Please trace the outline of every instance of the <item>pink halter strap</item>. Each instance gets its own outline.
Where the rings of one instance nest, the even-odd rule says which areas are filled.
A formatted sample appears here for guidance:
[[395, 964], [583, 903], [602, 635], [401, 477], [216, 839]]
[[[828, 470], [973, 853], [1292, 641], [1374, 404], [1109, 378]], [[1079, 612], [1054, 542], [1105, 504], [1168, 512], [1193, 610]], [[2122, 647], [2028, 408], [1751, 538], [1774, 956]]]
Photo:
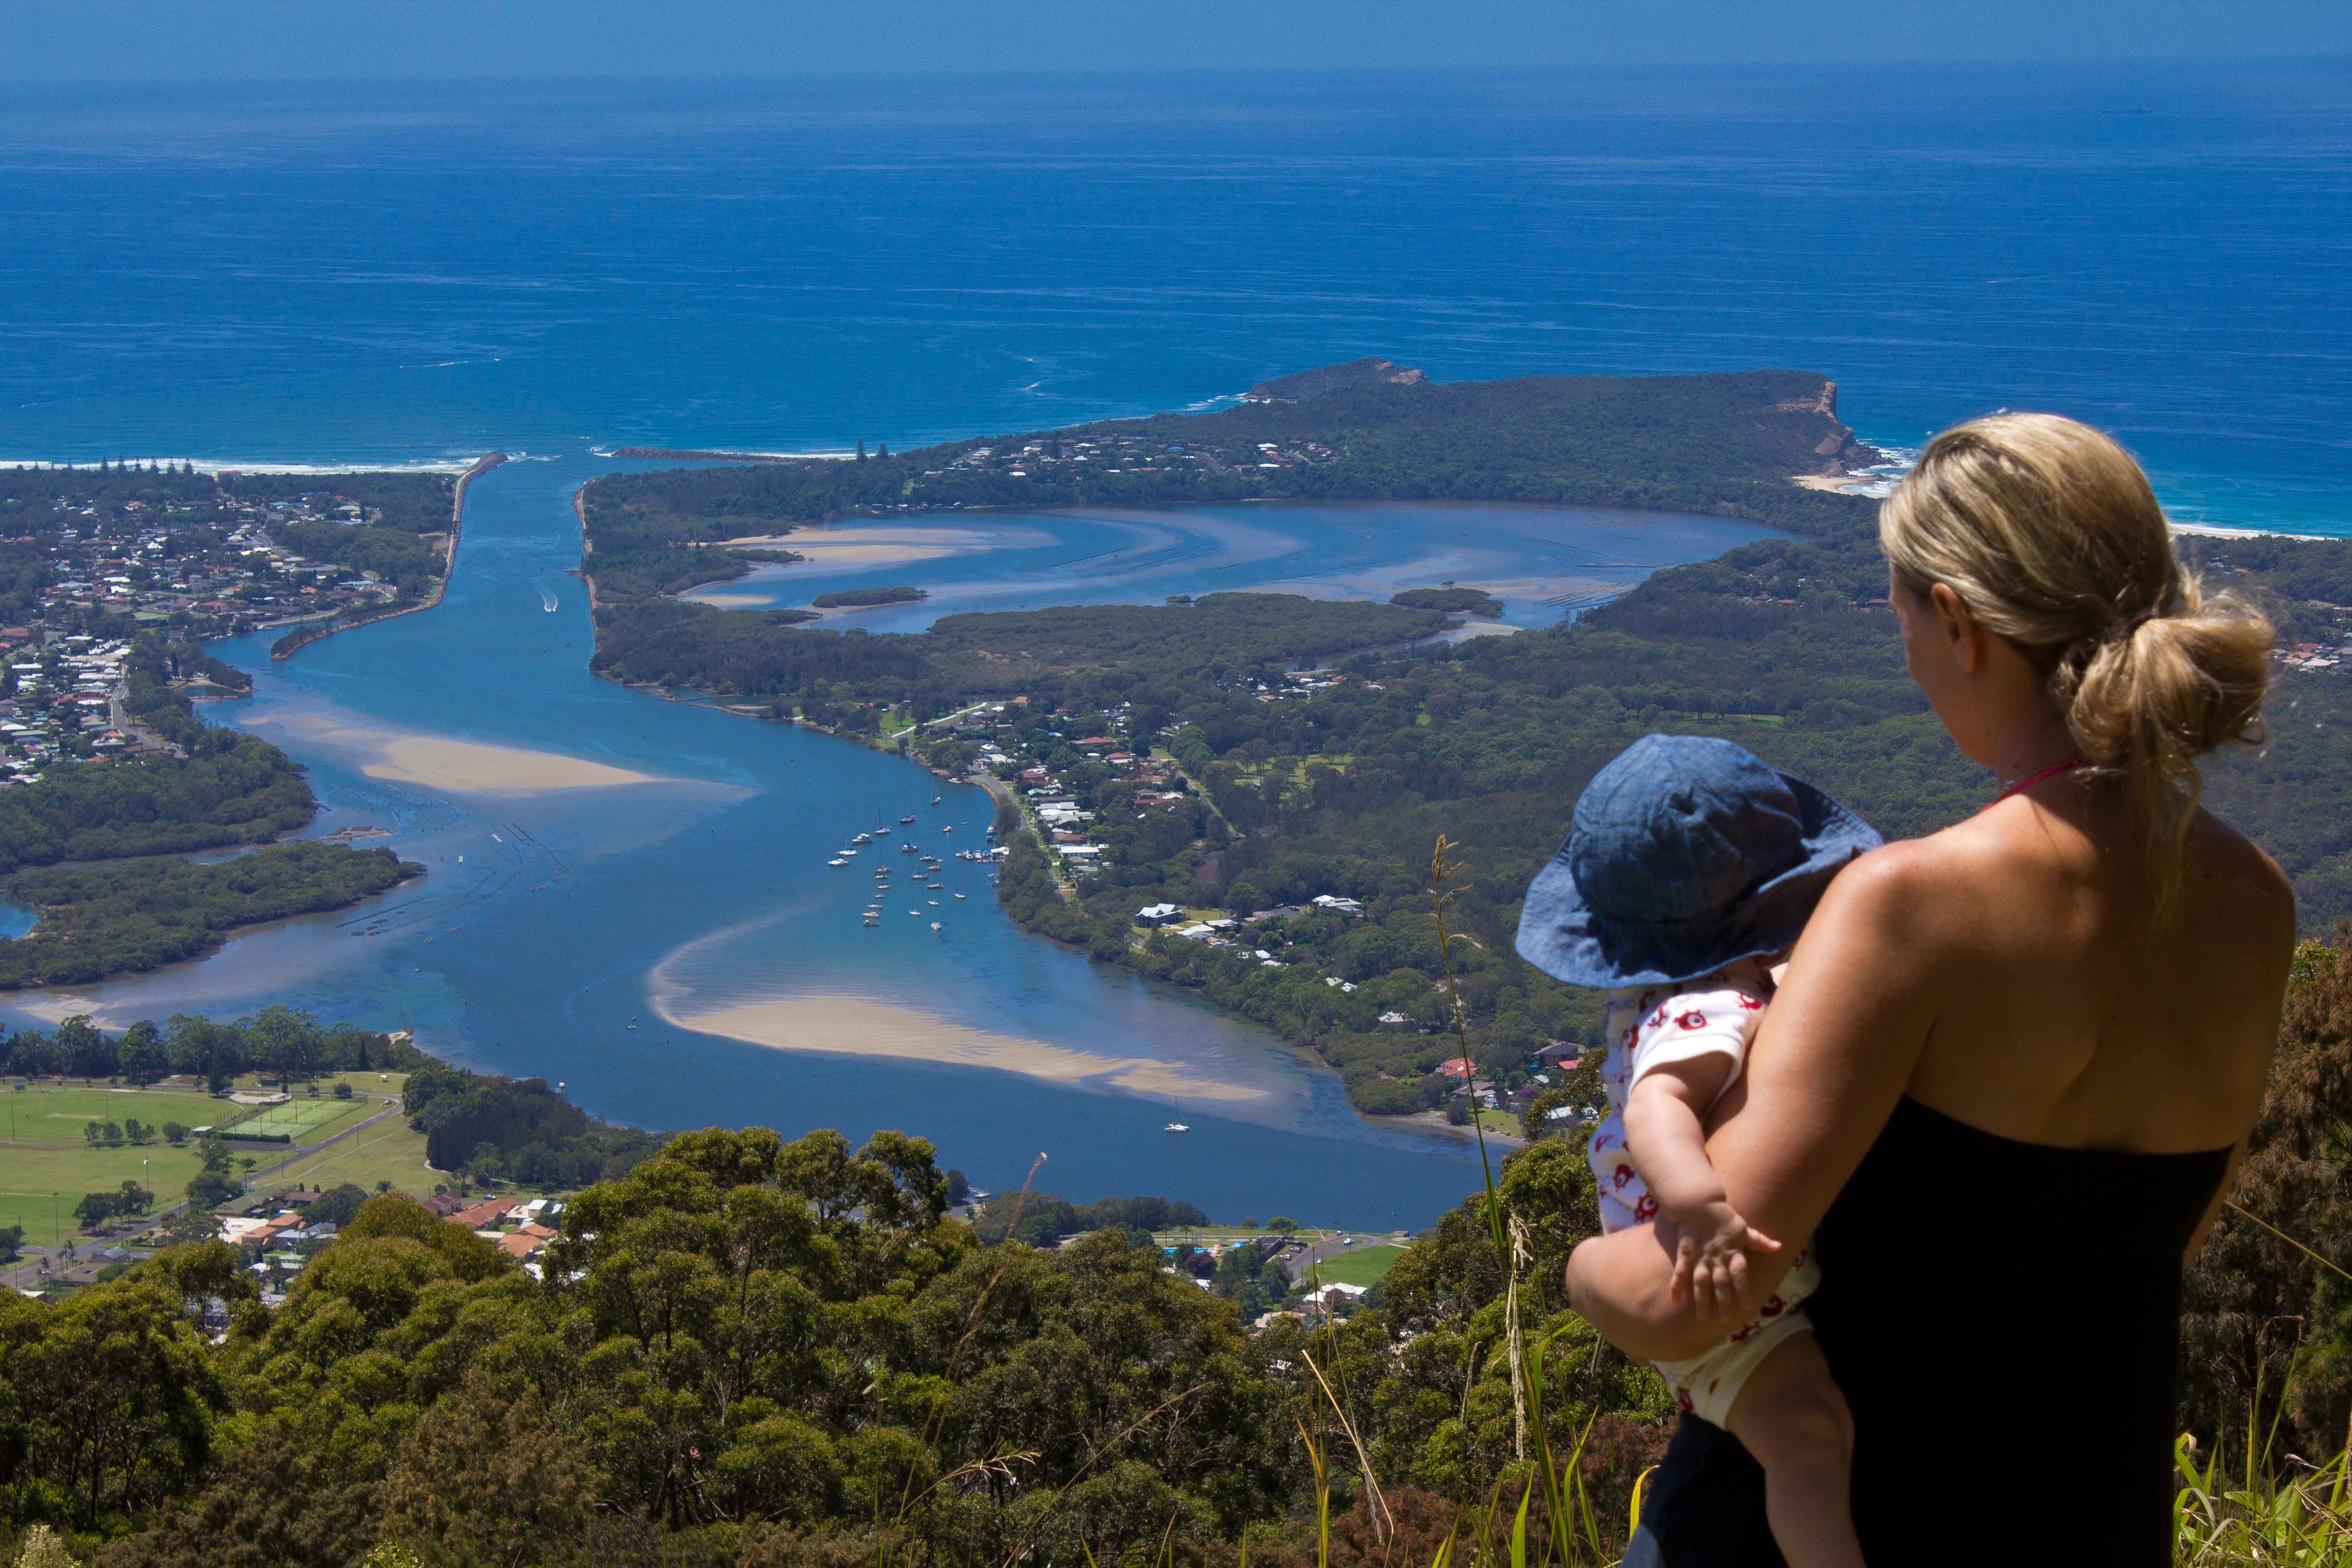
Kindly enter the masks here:
[[2003, 788], [1983, 809], [1987, 809], [2050, 778], [2088, 764], [2087, 760], [2080, 756], [2075, 756], [2017, 779]]

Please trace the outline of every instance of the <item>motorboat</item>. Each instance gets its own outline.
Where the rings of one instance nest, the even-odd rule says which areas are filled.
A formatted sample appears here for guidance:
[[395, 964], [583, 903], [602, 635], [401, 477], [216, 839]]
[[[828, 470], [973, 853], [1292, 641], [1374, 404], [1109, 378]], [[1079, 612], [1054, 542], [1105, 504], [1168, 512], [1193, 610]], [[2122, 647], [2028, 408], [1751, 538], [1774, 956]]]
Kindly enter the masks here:
[[1189, 1132], [1190, 1129], [1188, 1124], [1171, 1121], [1163, 1127], [1163, 1131], [1171, 1134], [1180, 1134]]
[[842, 858], [835, 858], [827, 861], [827, 866], [836, 868], [845, 866], [848, 863], [846, 859]]
[[873, 842], [870, 835], [864, 833], [859, 833], [853, 837], [852, 843], [858, 846], [865, 846]]
[[937, 931], [942, 929], [940, 922], [933, 921], [930, 924], [930, 928], [933, 931]]
[[917, 819], [916, 814], [909, 813], [901, 817], [899, 821], [901, 825], [913, 824]]

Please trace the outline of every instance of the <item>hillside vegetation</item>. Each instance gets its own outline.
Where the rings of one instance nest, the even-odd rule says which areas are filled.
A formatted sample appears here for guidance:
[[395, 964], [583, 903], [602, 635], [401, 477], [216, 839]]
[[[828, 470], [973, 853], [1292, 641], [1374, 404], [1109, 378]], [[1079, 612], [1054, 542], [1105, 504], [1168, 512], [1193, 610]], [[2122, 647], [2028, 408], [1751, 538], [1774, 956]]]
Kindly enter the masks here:
[[[1655, 1375], [1612, 1352], [1559, 1299], [1566, 1253], [1598, 1226], [1591, 1177], [1574, 1140], [1544, 1139], [1502, 1163], [1492, 1203], [1476, 1194], [1414, 1241], [1350, 1314], [1324, 1326], [1277, 1317], [1254, 1333], [1241, 1313], [1272, 1237], [1227, 1249], [1205, 1289], [1145, 1239], [1150, 1225], [1199, 1213], [1160, 1199], [1073, 1206], [1040, 1197], [1037, 1227], [1003, 1194], [981, 1234], [946, 1214], [951, 1180], [923, 1139], [704, 1130], [575, 1196], [535, 1275], [404, 1195], [326, 1194], [350, 1219], [267, 1307], [241, 1251], [212, 1241], [180, 1246], [56, 1303], [0, 1293], [0, 1543], [38, 1523], [99, 1568], [341, 1568], [354, 1563], [729, 1568], [1149, 1563], [1334, 1568], [1607, 1564], [1621, 1552], [1634, 1480], [1661, 1453], [1675, 1412]], [[2187, 1487], [2183, 1564], [2341, 1562], [2347, 1531], [2323, 1509], [2335, 1465], [2299, 1502], [2297, 1454], [2335, 1456], [2352, 1409], [2352, 1318], [2330, 1264], [2352, 1263], [2342, 1163], [2352, 1128], [2352, 950], [2307, 943], [2298, 958], [2269, 1099], [2229, 1212], [2189, 1275], [2181, 1428], [2239, 1474]], [[1017, 1240], [1076, 1219], [1100, 1226], [1046, 1251]], [[1532, 1486], [1525, 1552], [1511, 1550], [1515, 1510]], [[1997, 1519], [1952, 1522], [2011, 1551]], [[2334, 1554], [2276, 1550], [2298, 1531]], [[2270, 1434], [2271, 1467], [2243, 1460]]]

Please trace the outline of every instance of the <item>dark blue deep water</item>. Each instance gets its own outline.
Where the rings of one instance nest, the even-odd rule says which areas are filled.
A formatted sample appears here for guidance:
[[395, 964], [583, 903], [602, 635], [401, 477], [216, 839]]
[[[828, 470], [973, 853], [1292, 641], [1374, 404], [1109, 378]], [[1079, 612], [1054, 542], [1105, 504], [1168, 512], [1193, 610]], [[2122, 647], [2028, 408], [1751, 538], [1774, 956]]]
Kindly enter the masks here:
[[[149, 457], [323, 465], [446, 462], [493, 447], [533, 455], [476, 488], [457, 581], [443, 608], [309, 648], [232, 712], [310, 762], [331, 827], [373, 824], [433, 874], [364, 911], [253, 933], [208, 962], [27, 1007], [128, 1017], [287, 1001], [391, 1027], [479, 1065], [557, 1078], [595, 1111], [662, 1127], [720, 1121], [922, 1130], [983, 1184], [1013, 1182], [1041, 1148], [1058, 1192], [1167, 1191], [1212, 1208], [1370, 1226], [1425, 1222], [1476, 1180], [1459, 1142], [1355, 1119], [1330, 1076], [1259, 1033], [1012, 931], [972, 879], [869, 933], [829, 856], [849, 835], [916, 809], [961, 844], [987, 820], [985, 803], [870, 752], [594, 682], [568, 494], [618, 445], [833, 450], [1213, 404], [1266, 375], [1378, 353], [1450, 378], [1793, 366], [1828, 374], [1863, 436], [1895, 447], [1995, 406], [2053, 407], [2116, 428], [2184, 520], [2352, 534], [2352, 70], [2235, 65], [2155, 69], [1223, 78], [10, 89], [0, 101], [0, 460]], [[1693, 559], [1752, 534], [1717, 524], [1518, 513], [1256, 508], [1253, 514], [1018, 520], [1020, 536], [872, 575], [934, 585], [933, 611], [1272, 584], [1368, 594], [1406, 576], [1628, 582], [1594, 563]], [[591, 761], [652, 782], [500, 794], [414, 747], [439, 738]], [[788, 603], [809, 589], [778, 575], [719, 592]], [[881, 1056], [804, 1048], [818, 1037], [888, 1043]], [[1510, 619], [1556, 616], [1531, 586]]]

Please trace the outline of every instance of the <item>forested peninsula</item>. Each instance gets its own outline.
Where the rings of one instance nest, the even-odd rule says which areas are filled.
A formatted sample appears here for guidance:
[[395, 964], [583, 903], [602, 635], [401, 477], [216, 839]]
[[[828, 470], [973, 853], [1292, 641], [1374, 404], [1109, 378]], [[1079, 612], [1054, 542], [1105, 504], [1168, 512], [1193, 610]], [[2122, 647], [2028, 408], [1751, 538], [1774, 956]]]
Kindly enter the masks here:
[[[1342, 369], [1339, 390], [1286, 402], [1284, 383], [1259, 389], [1268, 400], [1211, 415], [1081, 427], [1097, 440], [1141, 424], [1189, 449], [1283, 430], [1343, 451], [1346, 419], [1427, 399], [1436, 430], [1496, 432], [1454, 447], [1403, 421], [1366, 439], [1374, 452], [1454, 450], [1458, 462], [1382, 493], [1650, 502], [1759, 518], [1793, 535], [1663, 573], [1571, 624], [1450, 646], [1424, 639], [1490, 601], [1473, 584], [1378, 605], [1236, 593], [1188, 603], [945, 616], [922, 635], [842, 635], [793, 625], [797, 614], [728, 612], [644, 593], [600, 596], [594, 668], [619, 679], [698, 689], [908, 750], [944, 773], [989, 775], [1010, 849], [999, 896], [1029, 928], [1206, 994], [1321, 1052], [1368, 1113], [1464, 1109], [1426, 887], [1431, 845], [1441, 831], [1461, 845], [1467, 873], [1453, 908], [1475, 1069], [1498, 1103], [1538, 1111], [1581, 1092], [1538, 1057], [1549, 1045], [1595, 1040], [1597, 1000], [1539, 975], [1511, 952], [1521, 889], [1564, 833], [1570, 804], [1596, 767], [1643, 732], [1725, 735], [1840, 795], [1893, 837], [1940, 828], [1983, 803], [1988, 778], [1955, 751], [1906, 674], [1866, 499], [1802, 488], [1793, 479], [1860, 458], [1821, 377], [1773, 372], [1743, 376], [1475, 384], [1465, 394]], [[2352, 915], [2352, 678], [2325, 653], [2352, 633], [2352, 542], [2186, 537], [2182, 552], [2210, 582], [2257, 600], [2281, 628], [2279, 686], [2264, 745], [2220, 756], [2207, 768], [2209, 805], [2270, 848], [2294, 880], [2308, 933]], [[642, 475], [593, 484], [583, 516], [611, 520], [635, 552], [689, 552], [677, 539], [778, 531], [784, 502], [826, 513], [861, 468], [838, 462]], [[1142, 477], [1160, 497], [1213, 491], [1218, 484], [1340, 487], [1338, 457], [1247, 477], [1199, 465]], [[1073, 431], [1056, 434], [1076, 472], [1052, 481], [1102, 499]], [[955, 483], [996, 495], [993, 470]], [[1164, 906], [1178, 913], [1139, 924], [1138, 910]]]
[[1837, 418], [1835, 384], [1815, 372], [1784, 371], [1658, 377], [1548, 377], [1438, 384], [1383, 360], [1368, 360], [1260, 384], [1237, 405], [1201, 415], [1166, 415], [951, 442], [894, 454], [887, 447], [852, 459], [795, 459], [600, 477], [583, 490], [580, 507], [591, 571], [603, 593], [664, 593], [742, 574], [757, 552], [794, 525], [835, 519], [983, 509], [1157, 508], [1260, 500], [1465, 500], [1631, 508], [1748, 519], [1810, 534], [1867, 523], [1868, 504], [1794, 486], [1792, 477], [1832, 477], [1878, 458]]

